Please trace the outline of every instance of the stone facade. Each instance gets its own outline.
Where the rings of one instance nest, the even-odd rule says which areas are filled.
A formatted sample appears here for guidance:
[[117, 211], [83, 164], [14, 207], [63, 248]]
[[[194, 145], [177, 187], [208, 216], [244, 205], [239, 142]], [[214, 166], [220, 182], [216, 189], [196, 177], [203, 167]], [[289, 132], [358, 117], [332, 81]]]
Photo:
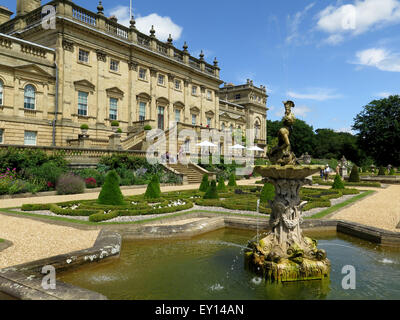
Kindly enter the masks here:
[[[0, 110], [0, 126], [2, 130], [2, 144], [25, 144], [69, 146], [81, 135], [80, 125], [88, 123], [92, 147], [107, 147], [109, 138], [113, 133], [110, 121], [117, 120], [122, 130], [121, 145], [134, 150], [138, 144], [136, 140], [146, 125], [168, 131], [171, 123], [178, 122], [187, 127], [208, 127], [220, 130], [232, 126], [236, 129], [259, 128], [257, 143], [264, 148], [266, 144], [266, 105], [267, 97], [265, 87], [257, 88], [250, 81], [244, 86], [226, 86], [220, 89], [220, 69], [216, 60], [211, 64], [207, 63], [202, 54], [197, 58], [190, 56], [186, 43], [182, 50], [175, 48], [171, 38], [165, 43], [156, 39], [156, 30], [150, 30], [150, 36], [138, 31], [132, 19], [130, 28], [118, 24], [116, 18], [105, 18], [101, 4], [95, 13], [78, 6], [69, 0], [57, 0], [47, 3], [56, 7], [55, 29], [44, 28], [42, 24], [42, 8], [40, 0], [28, 1], [17, 0], [17, 15], [10, 20], [10, 10], [0, 7], [0, 87], [2, 98]], [[243, 98], [235, 99], [239, 92]]]

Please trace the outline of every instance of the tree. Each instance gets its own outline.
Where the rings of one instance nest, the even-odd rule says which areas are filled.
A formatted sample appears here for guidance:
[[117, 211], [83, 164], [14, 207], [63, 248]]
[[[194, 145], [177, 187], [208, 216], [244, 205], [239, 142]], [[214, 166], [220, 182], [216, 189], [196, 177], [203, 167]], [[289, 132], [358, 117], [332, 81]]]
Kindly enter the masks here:
[[385, 166], [389, 163], [400, 167], [400, 95], [395, 95], [384, 99], [378, 100], [374, 100], [364, 107], [363, 111], [357, 115], [354, 121], [353, 130], [358, 131], [358, 144], [365, 153], [373, 158], [379, 166]]
[[260, 197], [260, 202], [262, 203], [266, 203], [269, 201], [270, 201], [274, 200], [275, 196], [275, 190], [274, 186], [270, 183], [265, 183], [261, 192]]
[[220, 192], [226, 192], [227, 190], [224, 179], [222, 176], [219, 179], [217, 189]]
[[161, 192], [159, 179], [157, 175], [154, 175], [151, 181], [147, 187], [144, 197], [147, 199], [159, 199], [161, 196]]
[[236, 177], [234, 173], [233, 173], [229, 176], [229, 180], [228, 185], [230, 187], [235, 187], [237, 186], [236, 181]]
[[199, 191], [204, 192], [206, 192], [208, 189], [209, 185], [209, 181], [208, 174], [204, 174], [202, 180], [201, 184], [199, 188]]
[[345, 189], [345, 187], [341, 177], [339, 176], [341, 175], [336, 175], [334, 181], [333, 186], [332, 184], [332, 189], [338, 189], [336, 190]]
[[119, 185], [119, 176], [115, 170], [111, 170], [107, 175], [98, 198], [98, 203], [106, 205], [120, 205], [124, 204], [124, 198]]
[[359, 169], [356, 165], [354, 165], [350, 174], [349, 178], [349, 182], [360, 182]]
[[[313, 127], [309, 125], [303, 120], [296, 119], [296, 122], [294, 123], [290, 138], [292, 150], [298, 157], [307, 152], [307, 153], [312, 154], [314, 150], [314, 141], [315, 135]], [[269, 148], [271, 148], [277, 145], [277, 140], [278, 132], [283, 126], [282, 121], [271, 121], [267, 120], [267, 134], [268, 138]]]
[[215, 180], [212, 180], [208, 189], [203, 198], [206, 199], [219, 199], [217, 189], [217, 185]]

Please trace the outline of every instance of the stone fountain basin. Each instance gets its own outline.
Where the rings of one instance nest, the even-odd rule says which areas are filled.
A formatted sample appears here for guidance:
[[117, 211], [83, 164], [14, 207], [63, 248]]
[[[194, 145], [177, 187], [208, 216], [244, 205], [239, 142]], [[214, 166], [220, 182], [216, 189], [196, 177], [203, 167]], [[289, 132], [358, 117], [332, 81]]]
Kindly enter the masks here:
[[324, 166], [318, 165], [303, 165], [299, 166], [289, 165], [285, 166], [275, 165], [269, 165], [267, 166], [256, 166], [255, 171], [265, 178], [278, 179], [301, 180], [306, 178], [318, 172], [322, 169], [324, 169]]

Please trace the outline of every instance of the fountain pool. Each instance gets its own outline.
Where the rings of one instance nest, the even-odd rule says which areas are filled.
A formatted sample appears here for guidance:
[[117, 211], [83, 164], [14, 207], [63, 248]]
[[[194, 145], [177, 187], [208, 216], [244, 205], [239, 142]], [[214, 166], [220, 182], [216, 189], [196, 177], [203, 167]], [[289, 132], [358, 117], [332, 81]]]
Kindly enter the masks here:
[[[329, 279], [303, 282], [283, 283], [266, 283], [244, 268], [244, 251], [249, 239], [255, 238], [257, 232], [232, 229], [223, 229], [186, 240], [132, 241], [124, 241], [120, 258], [86, 266], [59, 275], [56, 279], [104, 294], [110, 299], [149, 300], [215, 300], [224, 299], [228, 300], [305, 299], [400, 299], [400, 249], [384, 247], [335, 232], [305, 232], [305, 234], [319, 240], [318, 246], [326, 251], [331, 262], [331, 274]], [[342, 289], [342, 268], [348, 264], [356, 268], [356, 290], [346, 290]]]

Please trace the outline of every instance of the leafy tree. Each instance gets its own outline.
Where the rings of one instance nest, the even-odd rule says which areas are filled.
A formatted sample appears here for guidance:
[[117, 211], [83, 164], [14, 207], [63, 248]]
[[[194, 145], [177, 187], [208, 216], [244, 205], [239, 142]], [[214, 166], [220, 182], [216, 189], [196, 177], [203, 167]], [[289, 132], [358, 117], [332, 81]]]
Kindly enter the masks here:
[[353, 130], [358, 131], [358, 145], [364, 150], [366, 154], [372, 157], [378, 165], [386, 165], [390, 163], [396, 166], [400, 166], [400, 95], [395, 95], [379, 100], [374, 100], [364, 107], [363, 111], [357, 115], [354, 121]]
[[[293, 126], [290, 139], [292, 146], [292, 151], [299, 157], [303, 154], [307, 152], [310, 154], [312, 154], [314, 147], [314, 139], [315, 135], [313, 127], [307, 124], [305, 121], [297, 119]], [[271, 121], [267, 120], [267, 133], [269, 145], [270, 148], [276, 146], [278, 141], [277, 138], [279, 130], [283, 127], [283, 121]]]
[[359, 169], [356, 165], [354, 165], [350, 174], [349, 178], [349, 182], [360, 182]]
[[98, 198], [98, 203], [106, 205], [120, 205], [124, 204], [124, 198], [120, 189], [119, 182], [119, 177], [116, 171], [115, 170], [111, 170], [107, 175], [105, 181]]
[[378, 175], [381, 176], [387, 175], [386, 174], [386, 170], [382, 165], [379, 169]]

